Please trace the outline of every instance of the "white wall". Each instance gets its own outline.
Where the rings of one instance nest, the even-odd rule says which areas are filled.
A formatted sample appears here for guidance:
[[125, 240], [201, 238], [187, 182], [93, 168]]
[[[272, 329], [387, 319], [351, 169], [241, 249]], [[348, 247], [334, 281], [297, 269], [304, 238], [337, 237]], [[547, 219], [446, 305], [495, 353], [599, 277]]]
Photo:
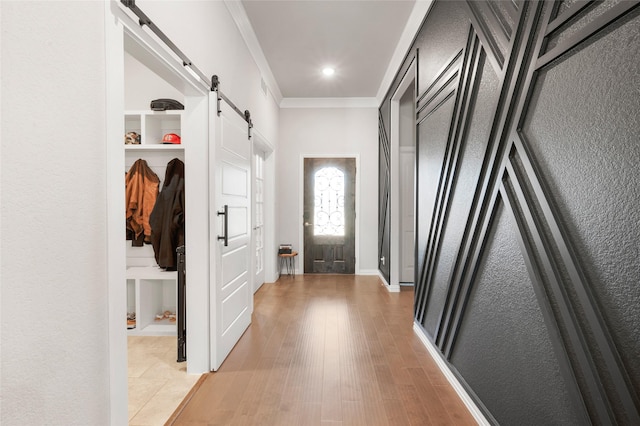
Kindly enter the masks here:
[[136, 4], [183, 52], [207, 77], [218, 75], [223, 93], [242, 110], [250, 110], [255, 128], [276, 147], [278, 139], [278, 107], [270, 94], [264, 96], [261, 90], [261, 78], [259, 70], [226, 6], [223, 1], [184, 0], [179, 2], [148, 0], [137, 0]]
[[[242, 37], [227, 7], [223, 1], [184, 0], [179, 2], [161, 2], [153, 0], [138, 0], [136, 3], [182, 51], [202, 73], [209, 77], [216, 74], [219, 78], [221, 91], [241, 110], [250, 110], [253, 125], [274, 149], [274, 154], [268, 159], [265, 180], [275, 182], [274, 171], [278, 161], [277, 154], [279, 139], [279, 108], [270, 91], [265, 94], [261, 88], [261, 74]], [[268, 262], [267, 277], [268, 281], [276, 278], [274, 265]], [[137, 105], [143, 103], [144, 99], [133, 100], [127, 98], [127, 105]], [[265, 205], [271, 215], [275, 216], [273, 206]], [[278, 194], [274, 193], [271, 203], [276, 204]], [[277, 226], [269, 231], [277, 233]], [[270, 256], [275, 258], [275, 252]]]
[[[15, 1], [1, 1], [2, 115], [1, 142], [1, 279], [1, 404], [0, 423], [6, 425], [65, 424], [96, 425], [117, 424], [126, 412], [110, 416], [110, 393], [126, 393], [126, 388], [111, 390], [110, 385], [109, 310], [107, 255], [107, 169], [105, 104], [107, 92], [124, 90], [120, 87], [106, 87], [105, 3], [97, 1]], [[255, 125], [274, 146], [278, 141], [278, 108], [272, 98], [261, 93], [259, 72], [223, 3], [194, 1], [168, 2], [138, 1], [138, 5], [184, 50], [202, 71], [220, 76], [223, 90], [240, 108], [251, 110]]]
[[[378, 205], [378, 108], [285, 108], [280, 111], [280, 141], [278, 149], [278, 168], [277, 183], [279, 202], [277, 209], [280, 233], [278, 242], [292, 243], [301, 254], [303, 248], [298, 246], [301, 239], [302, 220], [301, 203], [301, 169], [303, 156], [344, 156], [359, 155], [360, 167], [357, 171], [360, 187], [356, 188], [360, 211], [357, 217], [359, 231], [357, 245], [358, 256], [356, 274], [377, 273]], [[303, 270], [302, 258], [297, 269]]]
[[172, 86], [140, 62], [125, 50], [124, 61], [124, 67], [125, 71], [124, 80], [124, 98], [126, 110], [149, 110], [151, 100], [161, 98], [175, 99], [184, 105], [184, 94]]
[[106, 230], [105, 92], [104, 5], [100, 2], [57, 1], [25, 2], [1, 1], [2, 97], [1, 150], [1, 239], [2, 303], [1, 334], [2, 348], [1, 369], [2, 425], [62, 424], [67, 425], [101, 425], [109, 423], [109, 382]]

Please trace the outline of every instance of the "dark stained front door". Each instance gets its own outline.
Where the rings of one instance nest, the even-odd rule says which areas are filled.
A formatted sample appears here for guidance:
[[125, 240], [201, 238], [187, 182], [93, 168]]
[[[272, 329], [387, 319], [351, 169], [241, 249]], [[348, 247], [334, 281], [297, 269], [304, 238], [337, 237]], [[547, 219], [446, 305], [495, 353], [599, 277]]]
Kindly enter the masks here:
[[304, 158], [304, 211], [303, 215], [304, 249], [304, 273], [340, 273], [351, 274], [355, 273], [355, 179], [356, 173], [355, 158]]

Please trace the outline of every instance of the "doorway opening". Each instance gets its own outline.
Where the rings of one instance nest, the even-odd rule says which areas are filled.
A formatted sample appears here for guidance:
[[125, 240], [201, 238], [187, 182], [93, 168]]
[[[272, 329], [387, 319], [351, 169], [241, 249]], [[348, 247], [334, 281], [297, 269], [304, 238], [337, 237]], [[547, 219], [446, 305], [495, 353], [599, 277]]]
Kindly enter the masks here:
[[304, 273], [331, 273], [354, 274], [356, 257], [355, 248], [356, 184], [356, 158], [304, 158], [303, 208]]
[[416, 59], [414, 58], [398, 88], [391, 99], [391, 195], [391, 255], [389, 291], [400, 291], [400, 285], [413, 285], [415, 281], [415, 214], [416, 126]]
[[415, 100], [414, 81], [400, 99], [399, 106], [399, 180], [400, 185], [399, 198], [399, 215], [400, 223], [399, 236], [400, 240], [399, 265], [399, 285], [414, 285], [414, 262], [415, 218], [414, 214], [415, 196], [415, 139]]
[[[185, 246], [187, 255], [194, 248], [185, 240], [186, 210], [184, 203], [174, 201], [183, 198], [190, 181], [183, 175], [190, 164], [185, 158], [187, 147], [194, 142], [189, 136], [184, 110], [151, 111], [150, 103], [153, 99], [168, 98], [185, 104], [185, 94], [157, 73], [136, 40], [125, 33], [124, 40], [124, 128], [127, 135], [135, 134], [139, 138], [123, 148], [125, 172], [130, 176], [136, 164], [144, 164], [147, 172], [158, 179], [153, 206], [142, 206], [151, 213], [149, 218], [150, 230], [149, 243], [137, 244], [127, 241], [125, 252], [126, 260], [127, 315], [128, 415], [130, 422], [146, 422], [151, 418], [157, 399], [146, 397], [148, 393], [159, 396], [167, 392], [166, 386], [187, 391], [198, 381], [198, 376], [186, 374], [188, 362], [185, 323], [187, 303], [177, 289], [188, 287], [180, 278], [177, 249]], [[167, 408], [163, 415], [168, 417], [179, 402], [179, 397], [165, 403]], [[181, 143], [163, 144], [167, 134], [173, 135]], [[169, 220], [177, 226], [173, 234], [166, 231], [165, 225]], [[132, 202], [139, 209], [127, 191], [127, 212]]]
[[[110, 416], [113, 424], [124, 424], [143, 413], [168, 417], [183, 398], [173, 394], [175, 406], [166, 402], [160, 405], [163, 411], [135, 405], [141, 402], [152, 408], [152, 399], [140, 397], [140, 392], [150, 392], [142, 383], [155, 374], [164, 375], [163, 381], [177, 379], [187, 381], [180, 387], [186, 394], [201, 373], [208, 369], [207, 351], [202, 355], [203, 347], [208, 351], [207, 325], [189, 320], [189, 343], [186, 347], [187, 361], [178, 363], [179, 355], [178, 341], [177, 258], [168, 264], [169, 255], [160, 262], [156, 259], [153, 244], [145, 244], [147, 232], [137, 236], [142, 245], [133, 246], [133, 241], [125, 241], [125, 175], [139, 159], [146, 163], [145, 179], [155, 173], [158, 190], [157, 202], [166, 182], [175, 191], [184, 184], [184, 211], [195, 213], [184, 215], [186, 228], [183, 240], [189, 260], [186, 268], [192, 284], [202, 282], [199, 277], [208, 272], [201, 256], [209, 257], [206, 243], [198, 230], [208, 225], [195, 212], [208, 210], [202, 203], [201, 186], [187, 184], [207, 171], [206, 157], [200, 152], [207, 149], [207, 111], [209, 88], [188, 71], [116, 3], [112, 2], [104, 7], [110, 12], [105, 15], [106, 73], [109, 90], [106, 97], [107, 171], [108, 190], [107, 211], [108, 242], [109, 324]], [[186, 317], [193, 318], [203, 317], [201, 311], [208, 308], [207, 301], [200, 293], [208, 294], [206, 287], [187, 284]], [[169, 97], [183, 104], [184, 110], [151, 111], [151, 100]], [[166, 385], [164, 391], [153, 392], [154, 397], [162, 398], [164, 392], [177, 387]], [[140, 379], [137, 387], [130, 379], [133, 375]], [[167, 377], [168, 365], [177, 372]], [[148, 348], [154, 355], [144, 355]], [[160, 384], [159, 376], [151, 380]], [[156, 361], [165, 365], [151, 365]]]

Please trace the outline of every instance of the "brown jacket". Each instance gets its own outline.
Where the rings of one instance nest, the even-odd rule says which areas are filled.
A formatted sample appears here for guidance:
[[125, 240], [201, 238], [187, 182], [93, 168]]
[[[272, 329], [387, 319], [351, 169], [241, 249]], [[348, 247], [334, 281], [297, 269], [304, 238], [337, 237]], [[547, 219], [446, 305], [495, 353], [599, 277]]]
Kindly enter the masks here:
[[145, 160], [139, 158], [132, 166], [125, 176], [125, 198], [127, 233], [130, 234], [134, 241], [139, 240], [143, 234], [145, 242], [151, 243], [151, 227], [149, 223], [149, 217], [155, 205], [158, 194], [159, 183], [160, 181], [157, 175], [150, 169]]

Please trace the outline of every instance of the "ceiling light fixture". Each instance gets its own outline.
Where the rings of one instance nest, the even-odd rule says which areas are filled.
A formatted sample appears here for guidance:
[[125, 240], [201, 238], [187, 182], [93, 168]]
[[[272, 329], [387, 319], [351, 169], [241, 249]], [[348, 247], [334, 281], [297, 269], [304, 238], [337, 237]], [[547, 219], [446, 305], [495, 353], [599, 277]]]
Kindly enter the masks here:
[[333, 75], [335, 73], [335, 69], [330, 67], [325, 67], [322, 71], [324, 75], [329, 76]]

